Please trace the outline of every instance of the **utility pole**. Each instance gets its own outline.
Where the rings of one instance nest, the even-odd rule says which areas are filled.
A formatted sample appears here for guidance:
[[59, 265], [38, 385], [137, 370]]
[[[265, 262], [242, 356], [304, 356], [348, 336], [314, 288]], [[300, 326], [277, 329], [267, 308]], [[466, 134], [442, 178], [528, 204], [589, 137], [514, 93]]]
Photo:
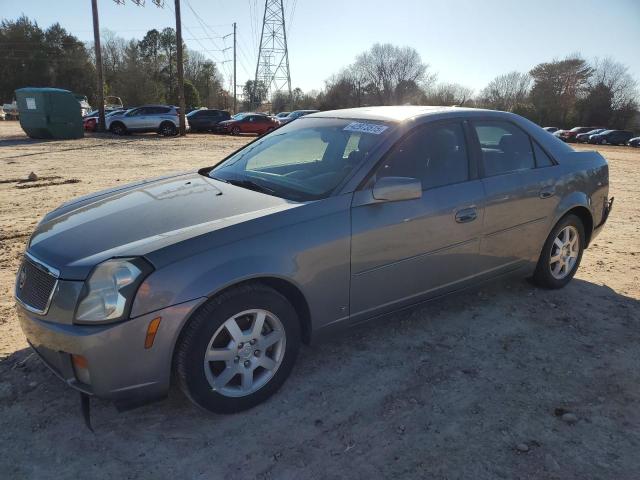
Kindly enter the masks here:
[[181, 25], [180, 0], [175, 0], [176, 33], [177, 47], [177, 65], [178, 87], [178, 97], [180, 110], [179, 115], [179, 134], [182, 136], [186, 135], [186, 121], [185, 114], [186, 106], [184, 92], [184, 77], [183, 54], [183, 48]]
[[233, 24], [233, 53], [234, 59], [233, 64], [233, 114], [237, 113], [237, 96], [236, 92], [237, 84], [237, 78], [236, 76], [237, 70], [236, 71], [237, 64], [236, 41], [237, 25], [235, 21]]
[[99, 112], [97, 128], [99, 132], [105, 132], [105, 115], [104, 94], [103, 71], [103, 67], [101, 51], [100, 34], [97, 0], [92, 0], [93, 25], [94, 33], [94, 42], [96, 62], [97, 83], [98, 107]]

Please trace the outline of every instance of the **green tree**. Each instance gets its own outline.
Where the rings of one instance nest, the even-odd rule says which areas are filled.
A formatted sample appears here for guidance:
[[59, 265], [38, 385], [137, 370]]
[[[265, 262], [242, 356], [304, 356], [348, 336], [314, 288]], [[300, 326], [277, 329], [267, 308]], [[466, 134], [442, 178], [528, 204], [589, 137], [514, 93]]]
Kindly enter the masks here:
[[577, 56], [573, 56], [562, 60], [542, 63], [534, 67], [530, 73], [534, 83], [531, 92], [531, 100], [536, 112], [536, 121], [540, 124], [567, 126], [575, 121], [576, 113], [576, 105], [579, 99], [586, 94], [589, 79], [594, 72], [585, 60]]
[[189, 80], [185, 80], [184, 85], [185, 104], [187, 108], [196, 108], [201, 106], [200, 96], [197, 89], [195, 87]]

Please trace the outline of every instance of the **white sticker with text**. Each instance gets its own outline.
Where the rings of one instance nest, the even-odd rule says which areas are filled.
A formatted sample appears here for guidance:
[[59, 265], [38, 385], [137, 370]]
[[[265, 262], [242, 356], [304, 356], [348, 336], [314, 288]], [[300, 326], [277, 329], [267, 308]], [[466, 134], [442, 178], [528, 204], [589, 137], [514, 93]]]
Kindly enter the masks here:
[[32, 110], [36, 109], [36, 103], [35, 98], [29, 97], [26, 98], [26, 103], [27, 109]]
[[373, 134], [378, 135], [384, 132], [388, 127], [388, 126], [378, 124], [370, 123], [356, 122], [352, 122], [346, 126], [343, 130], [345, 131], [365, 133]]

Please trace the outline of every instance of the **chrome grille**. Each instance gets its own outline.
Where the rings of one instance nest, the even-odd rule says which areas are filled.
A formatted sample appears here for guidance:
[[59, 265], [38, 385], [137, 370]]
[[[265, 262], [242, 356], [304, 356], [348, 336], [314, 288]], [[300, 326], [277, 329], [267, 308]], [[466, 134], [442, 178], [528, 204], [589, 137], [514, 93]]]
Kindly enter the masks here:
[[19, 271], [16, 283], [16, 298], [29, 310], [39, 314], [46, 314], [58, 280], [58, 272], [33, 258], [27, 254], [24, 258], [23, 262]]

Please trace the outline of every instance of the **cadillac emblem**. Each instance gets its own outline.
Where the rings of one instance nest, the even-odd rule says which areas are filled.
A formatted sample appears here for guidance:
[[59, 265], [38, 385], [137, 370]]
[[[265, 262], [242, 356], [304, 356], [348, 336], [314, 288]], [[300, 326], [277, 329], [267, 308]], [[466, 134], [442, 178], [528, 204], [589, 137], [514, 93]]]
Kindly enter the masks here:
[[27, 275], [26, 273], [26, 269], [23, 265], [22, 267], [19, 274], [18, 280], [18, 284], [20, 291], [24, 287]]

